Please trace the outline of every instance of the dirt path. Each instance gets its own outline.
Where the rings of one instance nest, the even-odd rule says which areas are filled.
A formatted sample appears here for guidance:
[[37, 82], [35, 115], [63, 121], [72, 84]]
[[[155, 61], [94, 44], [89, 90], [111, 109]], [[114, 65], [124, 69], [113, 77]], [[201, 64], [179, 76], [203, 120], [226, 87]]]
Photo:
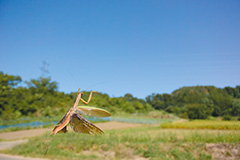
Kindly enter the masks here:
[[[12, 132], [0, 133], [0, 139], [7, 140], [12, 140], [28, 138], [41, 135], [47, 132], [51, 133], [50, 132], [52, 131], [53, 127], [49, 128], [43, 128], [27, 130], [16, 131]], [[120, 129], [136, 127], [143, 126], [140, 124], [129, 123], [117, 122], [106, 122], [104, 123], [97, 123], [96, 125], [102, 129], [103, 130]], [[72, 127], [67, 127], [70, 128]]]
[[49, 132], [52, 130], [50, 129], [44, 128], [41, 128], [37, 129], [23, 130], [17, 131], [2, 133], [0, 133], [0, 138], [4, 140], [12, 140], [21, 139], [28, 138], [41, 135], [48, 131]]
[[12, 155], [0, 154], [0, 160], [48, 160], [48, 159], [34, 158], [28, 157], [18, 156]]
[[25, 143], [28, 142], [28, 139], [23, 139], [25, 140], [20, 140], [10, 141], [0, 142], [0, 150], [3, 150], [11, 148], [19, 144]]

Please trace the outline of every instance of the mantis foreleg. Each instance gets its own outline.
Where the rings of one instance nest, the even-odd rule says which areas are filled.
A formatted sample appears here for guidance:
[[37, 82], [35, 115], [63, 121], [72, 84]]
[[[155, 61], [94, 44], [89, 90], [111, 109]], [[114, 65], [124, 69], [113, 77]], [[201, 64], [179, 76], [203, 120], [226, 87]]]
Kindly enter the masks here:
[[97, 93], [97, 91], [91, 91], [89, 97], [88, 96], [88, 101], [87, 102], [81, 98], [80, 99], [83, 103], [88, 104], [90, 101], [92, 97], [92, 93], [94, 92]]

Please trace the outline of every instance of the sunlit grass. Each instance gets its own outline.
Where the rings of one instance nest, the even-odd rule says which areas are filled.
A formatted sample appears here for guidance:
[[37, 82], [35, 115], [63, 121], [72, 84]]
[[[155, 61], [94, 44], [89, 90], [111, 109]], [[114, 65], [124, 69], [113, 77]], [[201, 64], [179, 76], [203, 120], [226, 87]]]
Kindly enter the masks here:
[[150, 124], [158, 124], [163, 123], [177, 121], [175, 120], [180, 119], [176, 116], [163, 111], [159, 111], [155, 110], [147, 113], [129, 114], [120, 114], [112, 116], [111, 119], [113, 121], [125, 122], [132, 123]]
[[171, 119], [160, 119], [152, 118], [136, 117], [112, 117], [111, 120], [113, 121], [124, 122], [133, 123], [148, 124], [157, 124], [169, 122], [175, 121]]
[[171, 128], [188, 129], [218, 129], [235, 130], [240, 130], [240, 121], [223, 121], [205, 120], [195, 120], [191, 121], [178, 122], [170, 123], [164, 123], [160, 126], [163, 128]]
[[[18, 154], [28, 156], [55, 159], [134, 159], [138, 157], [148, 158], [169, 159], [211, 159], [211, 155], [205, 149], [207, 143], [230, 143], [235, 145], [240, 143], [240, 131], [236, 130], [193, 130], [171, 129], [162, 129], [159, 127], [139, 127], [141, 128], [136, 128], [106, 131], [105, 135], [91, 136], [84, 134], [80, 134], [71, 132], [66, 134], [58, 134], [55, 136], [51, 136], [47, 141], [47, 135], [30, 139], [28, 143], [18, 146], [6, 152], [12, 154]], [[47, 148], [47, 143], [49, 140], [49, 149], [47, 155], [44, 154]]]

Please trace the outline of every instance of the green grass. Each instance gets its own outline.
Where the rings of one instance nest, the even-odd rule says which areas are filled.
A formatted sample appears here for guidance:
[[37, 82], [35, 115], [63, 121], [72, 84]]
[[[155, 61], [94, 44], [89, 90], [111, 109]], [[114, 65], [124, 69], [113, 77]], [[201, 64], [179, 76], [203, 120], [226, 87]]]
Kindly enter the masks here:
[[191, 121], [178, 122], [168, 123], [164, 123], [160, 126], [163, 128], [171, 128], [188, 129], [218, 129], [235, 130], [240, 130], [240, 121], [223, 121], [217, 120], [219, 121], [209, 120], [195, 120]]
[[111, 116], [115, 117], [131, 117], [146, 118], [164, 119], [178, 119], [178, 117], [173, 114], [171, 114], [167, 112], [164, 111], [154, 110], [155, 111], [151, 111], [147, 113], [137, 113], [133, 114], [127, 113], [118, 113]]
[[171, 122], [174, 120], [168, 119], [162, 119], [150, 118], [134, 117], [112, 117], [111, 120], [113, 121], [124, 122], [133, 123], [148, 124], [158, 124], [162, 123]]
[[175, 120], [179, 119], [179, 118], [172, 114], [166, 113], [168, 112], [160, 111], [152, 111], [148, 113], [147, 113], [129, 114], [125, 113], [112, 116], [111, 119], [113, 121], [125, 122], [132, 123], [149, 124], [159, 124], [163, 123], [177, 121]]
[[[27, 156], [38, 157], [53, 159], [135, 159], [140, 157], [154, 159], [184, 160], [185, 159], [189, 160], [194, 159], [212, 159], [211, 152], [206, 149], [206, 144], [228, 144], [234, 147], [240, 143], [240, 131], [236, 130], [193, 130], [171, 129], [161, 129], [161, 127], [139, 127], [141, 128], [136, 128], [106, 131], [105, 135], [91, 136], [83, 134], [79, 134], [71, 132], [66, 134], [58, 134], [47, 139], [47, 135], [30, 139], [28, 143], [20, 145], [10, 150], [4, 151], [11, 154], [18, 154]], [[47, 155], [44, 154], [47, 148], [47, 141], [49, 141], [49, 149]], [[74, 150], [70, 149], [72, 145]]]

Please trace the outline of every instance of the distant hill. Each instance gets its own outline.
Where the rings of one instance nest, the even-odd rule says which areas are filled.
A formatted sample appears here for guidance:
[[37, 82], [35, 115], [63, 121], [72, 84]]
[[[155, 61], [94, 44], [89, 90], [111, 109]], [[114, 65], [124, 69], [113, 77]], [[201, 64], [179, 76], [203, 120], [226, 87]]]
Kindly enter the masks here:
[[162, 109], [172, 113], [175, 113], [183, 117], [188, 117], [193, 119], [197, 118], [201, 118], [203, 119], [209, 116], [222, 116], [226, 115], [235, 116], [240, 116], [240, 86], [236, 86], [235, 88], [229, 87], [221, 88], [217, 88], [213, 86], [194, 86], [190, 87], [183, 87], [174, 91], [170, 94], [153, 94], [146, 97], [146, 101], [150, 104], [156, 109]]

